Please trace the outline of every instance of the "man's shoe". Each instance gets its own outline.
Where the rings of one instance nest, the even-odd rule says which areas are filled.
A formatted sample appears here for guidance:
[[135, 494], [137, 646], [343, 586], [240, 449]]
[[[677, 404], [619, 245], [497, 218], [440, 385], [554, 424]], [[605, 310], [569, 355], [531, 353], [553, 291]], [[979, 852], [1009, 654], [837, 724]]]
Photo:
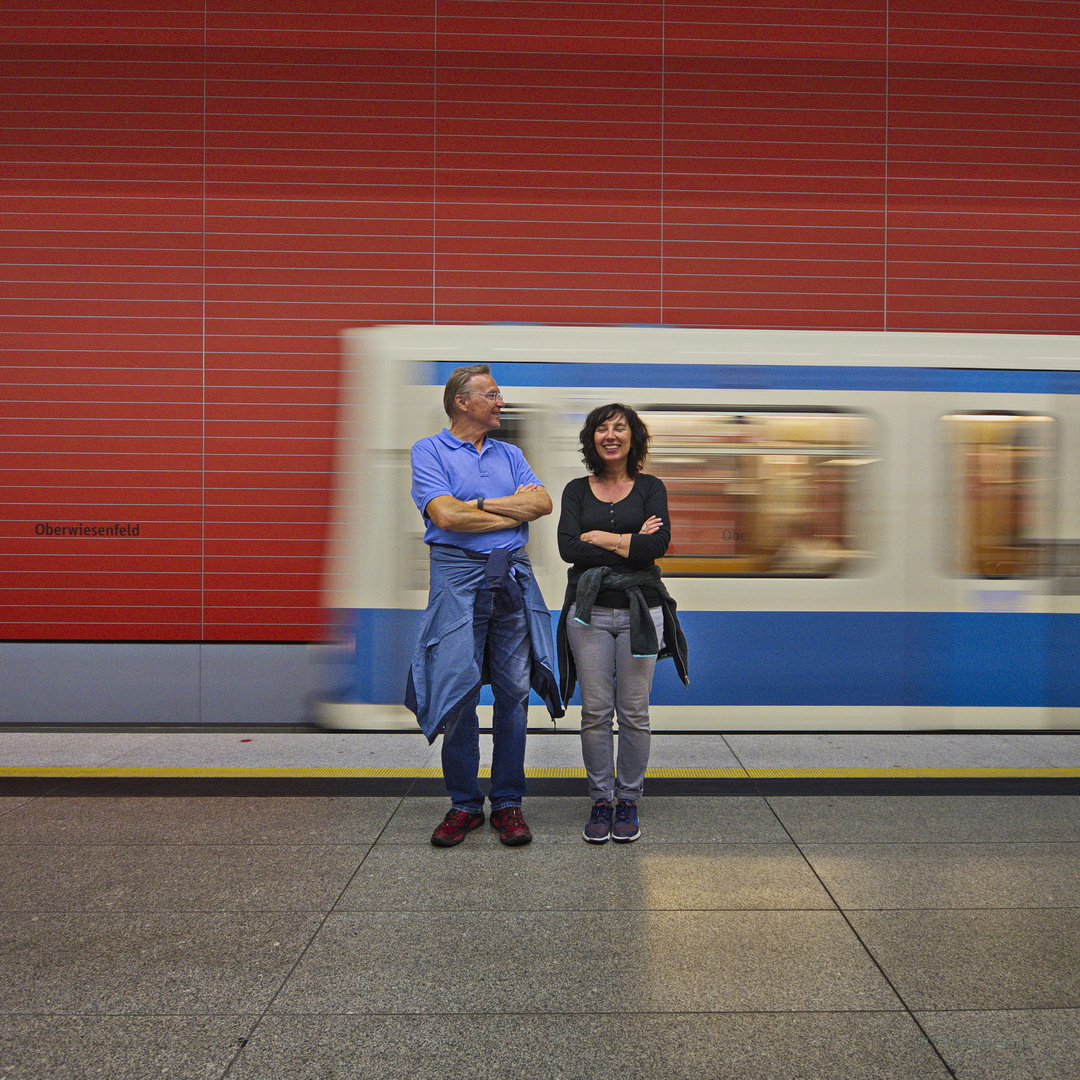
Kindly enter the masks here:
[[490, 821], [493, 828], [497, 829], [502, 843], [509, 846], [518, 846], [530, 843], [532, 839], [532, 834], [523, 817], [520, 806], [509, 806], [491, 812]]
[[483, 813], [472, 814], [461, 810], [452, 808], [445, 816], [443, 820], [433, 833], [431, 837], [431, 843], [436, 846], [443, 847], [450, 847], [461, 843], [467, 832], [471, 831], [482, 825], [485, 819]]
[[638, 818], [636, 802], [624, 800], [619, 800], [615, 809], [615, 818], [611, 833], [612, 839], [618, 842], [629, 842], [638, 839], [641, 835]]
[[611, 835], [611, 827], [613, 810], [610, 802], [599, 800], [594, 803], [589, 820], [583, 831], [583, 836], [586, 841], [599, 844], [607, 842]]

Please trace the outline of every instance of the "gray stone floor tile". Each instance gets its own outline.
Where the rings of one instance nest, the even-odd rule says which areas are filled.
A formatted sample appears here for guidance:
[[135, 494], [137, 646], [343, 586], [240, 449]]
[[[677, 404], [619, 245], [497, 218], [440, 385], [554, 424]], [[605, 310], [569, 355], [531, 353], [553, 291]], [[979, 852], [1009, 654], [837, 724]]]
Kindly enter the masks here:
[[274, 1013], [485, 1011], [544, 1013], [582, 1007], [594, 999], [598, 980], [609, 979], [628, 988], [636, 1010], [665, 1012], [739, 1010], [878, 1010], [899, 1008], [899, 1003], [840, 914], [826, 911], [466, 912], [446, 913], [331, 913], [271, 1008]]
[[118, 759], [126, 759], [137, 752], [139, 748], [157, 737], [146, 732], [87, 731], [82, 732], [6, 731], [0, 734], [0, 766], [35, 767], [98, 767]]
[[99, 844], [185, 844], [204, 843], [245, 844], [368, 844], [377, 838], [401, 802], [397, 797], [71, 797], [41, 798], [0, 817], [0, 843]]
[[1080, 734], [1054, 734], [1043, 732], [1016, 734], [1005, 734], [998, 736], [1002, 741], [1021, 750], [1041, 762], [1049, 766], [1063, 768], [1073, 768], [1080, 767]]
[[688, 735], [654, 734], [651, 741], [649, 767], [654, 769], [665, 768], [686, 768], [715, 769], [719, 768], [740, 769], [740, 764], [723, 735]]
[[[790, 843], [790, 839], [764, 799], [756, 796], [717, 797], [657, 797], [650, 800], [647, 796], [638, 804], [643, 838], [636, 845], [668, 843]], [[584, 791], [581, 797], [545, 797], [525, 799], [522, 809], [534, 835], [534, 843], [585, 844], [580, 835], [590, 813], [591, 803]], [[445, 797], [411, 797], [404, 799], [379, 839], [379, 843], [429, 843], [431, 833], [450, 806]], [[499, 844], [495, 832], [486, 825], [465, 838], [464, 845]]]
[[258, 1013], [265, 1007], [317, 930], [322, 916], [306, 914], [145, 914], [10, 914], [0, 921], [0, 1014], [115, 1013], [215, 1014], [220, 1013]]
[[525, 850], [461, 845], [450, 850], [418, 845], [381, 845], [372, 850], [336, 907], [340, 910], [403, 911], [487, 910], [500, 912], [553, 910], [835, 909], [810, 868], [792, 845], [643, 844], [594, 846], [581, 841], [578, 848], [557, 845], [534, 845]]
[[851, 911], [847, 913], [853, 927], [911, 1010], [976, 1010], [1077, 1008], [1080, 1004], [1080, 911], [1073, 909], [1012, 909], [971, 911]]
[[[678, 735], [652, 734], [649, 768], [739, 768], [739, 764], [721, 735]], [[525, 766], [530, 769], [571, 769], [580, 771], [584, 782], [584, 772], [579, 733], [566, 731], [546, 733], [531, 732], [527, 738]], [[480, 739], [480, 764], [489, 768], [492, 756], [492, 737], [484, 733]], [[441, 739], [437, 739], [433, 747], [433, 754], [426, 763], [428, 767], [441, 768]]]
[[797, 843], [982, 842], [1080, 842], [1080, 796], [925, 796], [770, 796], [768, 802]]
[[0, 1031], [0, 1075], [6, 1080], [87, 1080], [100, 1077], [110, 1080], [143, 1080], [165, 1077], [169, 1080], [208, 1080], [220, 1077], [254, 1027], [257, 1016], [178, 1017], [174, 1016], [5, 1016]]
[[744, 768], [922, 768], [1038, 767], [1045, 764], [1021, 744], [1009, 743], [994, 735], [955, 733], [838, 734], [786, 734], [728, 734], [723, 737]]
[[620, 1003], [614, 993], [606, 1001], [593, 994], [589, 1010], [557, 1015], [507, 1016], [456, 1013], [450, 1016], [356, 1016], [268, 1017], [263, 1020], [230, 1074], [230, 1080], [437, 1080], [466, 1077], [473, 1080], [799, 1080], [947, 1080], [948, 1074], [909, 1016], [876, 1012], [842, 1013], [683, 1015], [623, 1013], [621, 1020], [613, 1015]]
[[[439, 767], [439, 741], [430, 747], [420, 732], [208, 732], [85, 731], [9, 731], [0, 733], [0, 766], [65, 767], [115, 765], [168, 768], [213, 765], [231, 768], [300, 768]], [[1035, 732], [1018, 734], [928, 733], [825, 733], [813, 734], [653, 735], [652, 767], [738, 768], [821, 767], [941, 767], [1080, 766], [1080, 735]], [[532, 767], [580, 767], [577, 733], [531, 733], [528, 764]], [[481, 737], [482, 761], [490, 761], [490, 735]]]
[[124, 763], [134, 767], [182, 768], [211, 765], [222, 768], [337, 768], [346, 769], [384, 767], [391, 763], [403, 768], [423, 766], [431, 757], [431, 748], [417, 727], [416, 733], [300, 732], [167, 732], [159, 734], [127, 755]]
[[[755, 796], [716, 797], [712, 796], [681, 797], [675, 796], [641, 800], [639, 808], [644, 839], [654, 842], [735, 843], [790, 843], [790, 837], [773, 813], [765, 799]], [[578, 814], [580, 821], [578, 831], [583, 828], [589, 812], [588, 800]]]
[[918, 1013], [918, 1019], [941, 1055], [961, 1080], [1073, 1080], [1080, 1075], [1080, 1064], [1077, 1053], [1080, 1011], [1064, 1010], [940, 1013]]
[[803, 852], [841, 908], [956, 908], [1075, 907], [1080, 896], [1080, 844], [989, 844], [945, 843], [937, 844], [890, 844], [802, 845]]
[[0, 911], [118, 911], [141, 912], [194, 911], [329, 911], [368, 852], [369, 846], [135, 845], [122, 846], [0, 845], [0, 867], [5, 885], [0, 893]]
[[[562, 733], [540, 734], [530, 733], [527, 738], [525, 763], [526, 768], [555, 768], [583, 770], [579, 735], [575, 733], [566, 732]], [[490, 737], [485, 736], [483, 740], [482, 755], [485, 764], [490, 765], [492, 748]]]

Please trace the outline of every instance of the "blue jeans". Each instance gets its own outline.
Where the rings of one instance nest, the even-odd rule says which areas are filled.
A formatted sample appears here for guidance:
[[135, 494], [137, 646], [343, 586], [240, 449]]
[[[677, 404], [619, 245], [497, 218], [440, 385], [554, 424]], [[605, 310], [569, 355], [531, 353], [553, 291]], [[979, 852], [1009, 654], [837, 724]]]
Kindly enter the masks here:
[[[494, 699], [493, 722], [493, 749], [490, 800], [492, 810], [521, 805], [526, 788], [524, 763], [532, 656], [530, 636], [524, 608], [512, 612], [503, 601], [503, 593], [482, 588], [477, 591], [473, 622], [474, 646], [477, 666], [481, 668], [486, 646]], [[444, 732], [441, 752], [443, 773], [453, 808], [476, 814], [483, 810], [484, 796], [478, 784], [479, 759], [479, 723], [475, 707], [479, 699], [479, 690], [475, 699]]]

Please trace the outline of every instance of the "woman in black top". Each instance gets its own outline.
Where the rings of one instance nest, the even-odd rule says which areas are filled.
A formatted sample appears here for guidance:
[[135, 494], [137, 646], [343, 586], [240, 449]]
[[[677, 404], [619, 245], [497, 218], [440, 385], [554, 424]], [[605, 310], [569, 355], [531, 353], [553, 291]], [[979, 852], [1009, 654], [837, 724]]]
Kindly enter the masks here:
[[[656, 561], [667, 549], [670, 537], [665, 486], [658, 478], [641, 473], [650, 444], [648, 430], [634, 409], [615, 403], [592, 410], [580, 433], [582, 455], [591, 475], [571, 481], [563, 491], [558, 537], [560, 556], [571, 564], [558, 638], [563, 700], [568, 701], [577, 677], [582, 694], [582, 751], [594, 805], [583, 835], [588, 842], [631, 841], [640, 837], [637, 807], [648, 762], [650, 739], [648, 698], [657, 656], [674, 656], [684, 682], [686, 650], [673, 601], [662, 584]], [[618, 715], [619, 744], [616, 770], [612, 719]]]

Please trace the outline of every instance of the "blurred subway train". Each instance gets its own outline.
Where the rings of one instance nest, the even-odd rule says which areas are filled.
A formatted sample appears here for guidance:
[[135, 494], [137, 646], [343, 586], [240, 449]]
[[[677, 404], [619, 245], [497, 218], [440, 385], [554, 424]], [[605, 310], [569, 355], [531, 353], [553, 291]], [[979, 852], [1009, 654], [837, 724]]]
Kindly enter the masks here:
[[[647, 469], [667, 484], [672, 541], [662, 572], [679, 606], [690, 647], [691, 681], [683, 688], [670, 664], [658, 665], [652, 698], [656, 731], [844, 731], [1076, 729], [1080, 720], [1080, 339], [1062, 336], [707, 330], [658, 327], [446, 326], [404, 325], [346, 331], [335, 514], [326, 568], [325, 601], [344, 646], [340, 691], [319, 702], [319, 723], [330, 728], [377, 730], [416, 728], [400, 701], [428, 584], [421, 518], [410, 498], [409, 448], [416, 439], [445, 427], [441, 391], [453, 367], [488, 362], [507, 400], [497, 437], [517, 442], [554, 499], [555, 514], [532, 524], [529, 551], [549, 607], [560, 607], [567, 574], [555, 542], [560, 490], [582, 471], [577, 432], [593, 406], [618, 400], [638, 409], [652, 431]], [[536, 704], [529, 723], [550, 730], [548, 713]], [[578, 711], [572, 705], [559, 727], [575, 728]]]

